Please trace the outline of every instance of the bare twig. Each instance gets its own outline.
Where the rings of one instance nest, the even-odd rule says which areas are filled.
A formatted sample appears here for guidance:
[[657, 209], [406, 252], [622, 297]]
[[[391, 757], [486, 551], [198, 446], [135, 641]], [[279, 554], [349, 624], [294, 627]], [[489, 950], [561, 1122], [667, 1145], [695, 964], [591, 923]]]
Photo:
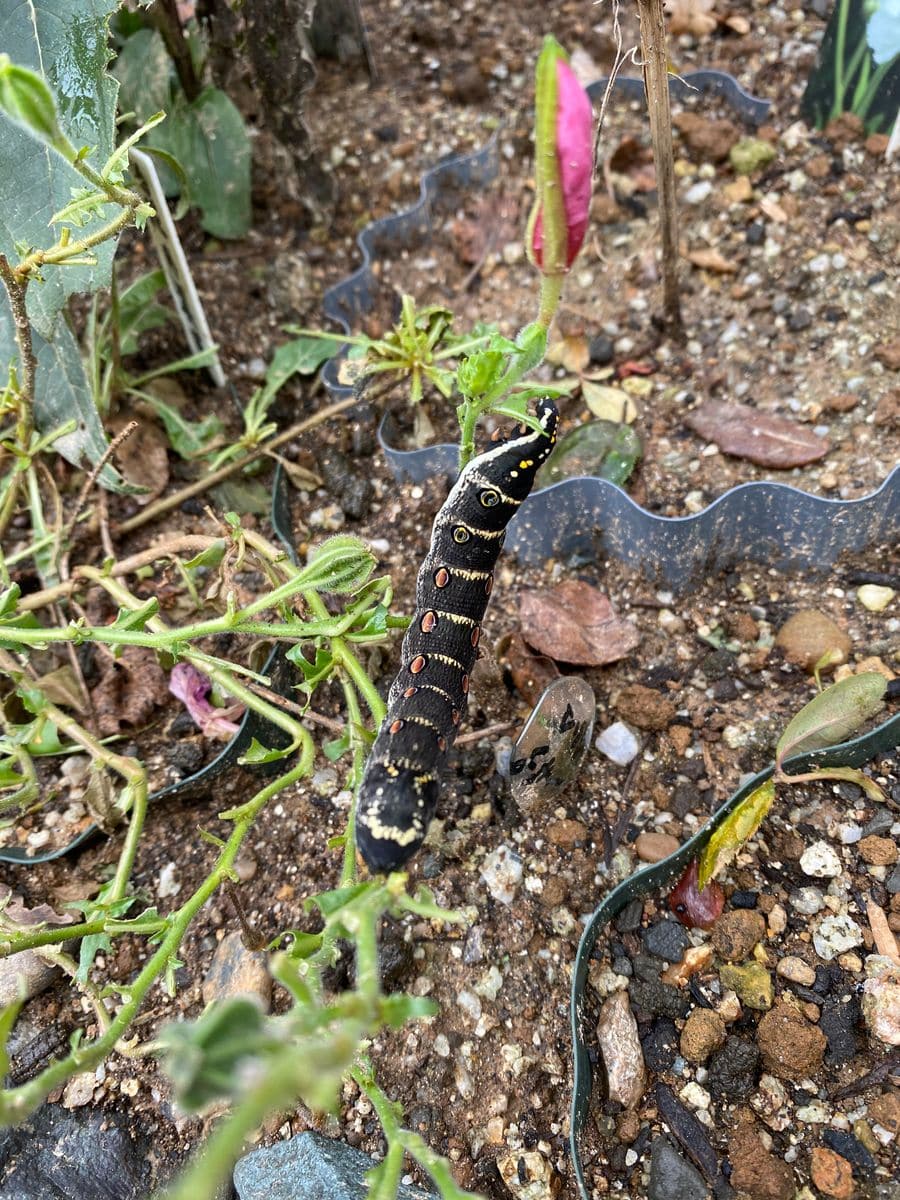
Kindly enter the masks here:
[[662, 0], [638, 0], [645, 89], [647, 99], [656, 172], [662, 247], [662, 265], [664, 300], [664, 320], [671, 336], [679, 341], [684, 337], [678, 281], [678, 241], [674, 162], [669, 95], [665, 21]]
[[132, 420], [113, 437], [103, 454], [94, 466], [84, 482], [77, 498], [72, 514], [63, 531], [61, 541], [65, 543], [69, 540], [89, 494], [103, 469], [121, 445], [138, 427], [139, 422]]
[[307, 432], [335, 416], [358, 404], [358, 398], [354, 395], [330, 405], [286, 430], [250, 452], [242, 458], [226, 464], [217, 470], [204, 476], [176, 492], [158, 500], [118, 526], [117, 533], [128, 533], [178, 507], [186, 500], [206, 491], [227, 479], [235, 472], [251, 464], [274, 449]]

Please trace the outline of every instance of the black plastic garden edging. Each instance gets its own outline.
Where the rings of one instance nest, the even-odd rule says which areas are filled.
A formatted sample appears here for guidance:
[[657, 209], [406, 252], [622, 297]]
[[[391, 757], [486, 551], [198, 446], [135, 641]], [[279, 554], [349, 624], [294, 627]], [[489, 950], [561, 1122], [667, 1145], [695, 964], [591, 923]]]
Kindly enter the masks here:
[[[682, 874], [689, 864], [697, 859], [715, 831], [743, 800], [770, 778], [774, 769], [770, 767], [753, 777], [734, 793], [696, 834], [667, 858], [637, 871], [612, 890], [592, 915], [583, 932], [575, 960], [570, 999], [570, 1014], [573, 1049], [573, 1093], [570, 1122], [570, 1155], [582, 1200], [591, 1200], [585, 1182], [580, 1148], [581, 1136], [588, 1114], [594, 1077], [584, 1030], [583, 1006], [590, 959], [603, 929], [633, 900], [663, 887]], [[801, 755], [786, 761], [784, 765], [787, 774], [798, 774], [818, 767], [861, 766], [879, 755], [893, 751], [900, 745], [900, 717], [898, 713], [871, 731], [847, 742]]]

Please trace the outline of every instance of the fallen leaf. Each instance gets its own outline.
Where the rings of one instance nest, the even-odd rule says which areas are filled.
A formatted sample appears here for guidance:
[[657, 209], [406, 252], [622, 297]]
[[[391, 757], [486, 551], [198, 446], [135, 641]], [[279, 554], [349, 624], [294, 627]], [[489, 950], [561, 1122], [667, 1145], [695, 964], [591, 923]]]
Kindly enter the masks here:
[[554, 662], [545, 656], [537, 655], [528, 647], [520, 634], [515, 633], [504, 636], [496, 646], [495, 653], [500, 668], [523, 698], [531, 705], [535, 705], [545, 689], [560, 673]]
[[519, 612], [523, 637], [532, 647], [558, 661], [582, 665], [598, 666], [619, 660], [632, 651], [640, 640], [638, 632], [632, 623], [617, 616], [607, 596], [590, 585], [576, 580], [567, 580], [552, 589], [523, 592], [519, 601]]
[[879, 672], [867, 672], [848, 677], [828, 687], [800, 710], [786, 727], [776, 747], [776, 762], [779, 766], [785, 758], [836, 744], [845, 740], [883, 708], [887, 681]]
[[166, 678], [153, 651], [143, 647], [126, 646], [115, 661], [104, 657], [101, 678], [91, 691], [91, 695], [101, 734], [106, 737], [118, 734], [123, 726], [140, 726], [148, 720], [156, 707], [165, 703], [168, 697]]
[[665, 7], [669, 15], [669, 33], [674, 36], [689, 34], [698, 38], [706, 36], [717, 27], [717, 19], [711, 14], [716, 0], [667, 0]]
[[637, 416], [637, 409], [632, 398], [622, 389], [582, 380], [582, 396], [591, 413], [599, 419], [619, 424], [632, 424]]
[[[144, 505], [161, 495], [169, 482], [168, 439], [161, 426], [141, 412], [138, 426], [116, 449], [115, 462], [124, 478], [129, 482], [143, 489], [134, 499], [138, 503]], [[109, 429], [112, 436], [117, 435], [129, 422], [131, 418], [120, 417], [110, 422]]]
[[726, 453], [748, 460], [760, 466], [781, 469], [804, 465], [825, 456], [829, 449], [828, 441], [799, 424], [786, 418], [761, 412], [747, 405], [718, 401], [708, 401], [686, 417], [686, 422], [698, 435], [715, 444]]
[[590, 362], [590, 357], [588, 341], [584, 335], [562, 337], [547, 348], [546, 361], [552, 365], [562, 366], [565, 370], [577, 375], [586, 369]]
[[775, 797], [774, 781], [769, 778], [745, 798], [714, 832], [701, 854], [698, 867], [698, 886], [701, 890], [723, 870], [747, 841], [753, 836], [770, 809]]
[[43, 675], [35, 676], [34, 681], [44, 696], [53, 703], [73, 709], [78, 714], [86, 713], [85, 700], [72, 667], [67, 664]]
[[719, 251], [713, 248], [702, 248], [687, 253], [686, 257], [689, 262], [702, 269], [722, 274], [734, 274], [739, 269], [735, 263], [724, 258]]

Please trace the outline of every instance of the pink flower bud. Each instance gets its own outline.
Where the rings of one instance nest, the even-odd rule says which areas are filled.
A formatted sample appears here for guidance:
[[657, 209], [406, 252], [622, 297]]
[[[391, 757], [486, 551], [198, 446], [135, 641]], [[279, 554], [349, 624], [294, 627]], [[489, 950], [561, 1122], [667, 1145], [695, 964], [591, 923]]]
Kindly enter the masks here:
[[[591, 102], [568, 63], [561, 57], [555, 61], [556, 78], [555, 169], [548, 170], [543, 184], [544, 188], [560, 186], [565, 230], [565, 265], [560, 264], [556, 269], [569, 270], [581, 247], [588, 223], [592, 188], [592, 167], [593, 139]], [[544, 196], [536, 196], [536, 211], [531, 224], [531, 258], [540, 269], [554, 274], [553, 264], [544, 265]]]

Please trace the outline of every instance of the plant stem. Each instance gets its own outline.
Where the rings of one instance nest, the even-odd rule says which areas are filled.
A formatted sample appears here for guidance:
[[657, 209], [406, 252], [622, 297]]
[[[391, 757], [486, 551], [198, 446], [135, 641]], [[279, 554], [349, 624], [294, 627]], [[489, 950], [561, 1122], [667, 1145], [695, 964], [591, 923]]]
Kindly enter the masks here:
[[679, 341], [684, 338], [678, 279], [678, 232], [671, 116], [669, 96], [665, 19], [662, 0], [638, 0], [644, 80], [647, 99], [656, 172], [662, 246], [663, 314], [671, 337]]
[[834, 100], [831, 115], [832, 119], [838, 118], [844, 110], [844, 95], [846, 84], [844, 74], [844, 60], [849, 3], [849, 0], [838, 0], [838, 20], [836, 34], [834, 65], [835, 72], [834, 85]]
[[247, 466], [281, 445], [298, 437], [359, 403], [355, 395], [330, 405], [279, 434], [249, 452], [243, 457], [225, 465], [166, 497], [161, 498], [118, 526], [119, 533], [128, 533], [178, 507], [186, 500], [206, 491], [227, 479], [235, 472]]
[[225, 879], [230, 877], [236, 856], [256, 816], [271, 798], [309, 773], [314, 757], [312, 740], [304, 747], [299, 761], [292, 769], [269, 784], [244, 806], [212, 872], [185, 903], [170, 919], [169, 928], [155, 952], [130, 986], [128, 998], [101, 1037], [72, 1051], [67, 1057], [52, 1064], [35, 1077], [20, 1086], [0, 1091], [0, 1122], [14, 1124], [23, 1121], [37, 1108], [50, 1092], [76, 1073], [92, 1069], [112, 1051], [135, 1017], [151, 987], [164, 972], [171, 957], [176, 953], [192, 920]]
[[102, 933], [122, 934], [132, 932], [152, 935], [167, 927], [167, 919], [156, 919], [144, 922], [138, 918], [133, 922], [122, 921], [110, 922], [107, 917], [96, 920], [30, 932], [0, 929], [0, 958], [5, 958], [24, 951]]
[[[18, 397], [15, 443], [21, 454], [26, 455], [31, 439], [37, 361], [34, 354], [30, 321], [27, 314], [26, 299], [27, 279], [19, 279], [5, 255], [0, 254], [0, 276], [8, 296], [14, 322], [15, 336], [22, 372], [22, 381]], [[24, 465], [21, 460], [13, 463], [9, 485], [0, 510], [0, 538], [4, 534], [15, 510], [20, 490]]]

